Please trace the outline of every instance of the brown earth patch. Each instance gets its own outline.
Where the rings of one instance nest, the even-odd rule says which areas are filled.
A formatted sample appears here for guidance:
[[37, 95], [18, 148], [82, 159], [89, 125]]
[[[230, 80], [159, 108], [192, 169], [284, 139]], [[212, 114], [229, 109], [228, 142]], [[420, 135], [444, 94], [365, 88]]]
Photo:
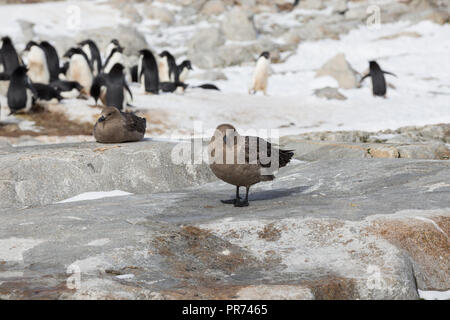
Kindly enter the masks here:
[[17, 124], [0, 124], [0, 136], [12, 137], [29, 136], [40, 136], [44, 135], [51, 136], [63, 136], [92, 135], [93, 127], [93, 123], [80, 123], [69, 120], [63, 113], [57, 112], [50, 112], [43, 110], [38, 110], [29, 114], [16, 115], [16, 117], [24, 120], [33, 121], [35, 126], [39, 128], [39, 131], [25, 130], [21, 130]]
[[349, 300], [358, 299], [359, 295], [356, 287], [356, 283], [355, 279], [341, 277], [333, 277], [309, 281], [302, 282], [302, 285], [305, 285], [310, 288], [316, 300]]
[[276, 241], [280, 239], [281, 235], [281, 230], [275, 227], [275, 223], [271, 223], [264, 226], [263, 230], [259, 231], [258, 234], [259, 239], [263, 239], [267, 241]]

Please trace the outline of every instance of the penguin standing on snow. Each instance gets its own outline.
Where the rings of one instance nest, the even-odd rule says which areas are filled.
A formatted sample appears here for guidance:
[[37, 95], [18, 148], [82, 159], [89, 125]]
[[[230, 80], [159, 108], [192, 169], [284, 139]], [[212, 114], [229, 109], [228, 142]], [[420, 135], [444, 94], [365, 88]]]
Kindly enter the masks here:
[[93, 40], [89, 39], [83, 41], [78, 44], [86, 54], [92, 66], [94, 76], [99, 75], [102, 69], [102, 62], [100, 52], [96, 44]]
[[178, 82], [177, 66], [176, 63], [175, 59], [171, 53], [166, 50], [159, 54], [158, 70], [159, 68], [160, 80], [162, 82]]
[[110, 72], [106, 78], [106, 106], [110, 106], [115, 107], [120, 110], [123, 110], [132, 99], [132, 93], [125, 80], [124, 69], [124, 65], [117, 63], [112, 68]]
[[112, 39], [108, 45], [107, 46], [105, 52], [105, 58], [109, 57], [110, 56], [112, 51], [116, 48], [118, 48], [122, 50], [122, 52], [124, 48], [122, 47], [117, 39]]
[[252, 81], [252, 85], [249, 91], [250, 94], [254, 94], [258, 91], [263, 91], [265, 96], [267, 93], [267, 87], [268, 79], [270, 68], [270, 53], [266, 51], [259, 56], [257, 61]]
[[36, 99], [37, 93], [32, 85], [27, 73], [28, 72], [27, 68], [23, 66], [18, 66], [11, 76], [10, 83], [7, 94], [8, 105], [10, 110], [10, 114], [14, 114], [18, 112], [26, 112], [30, 111], [34, 104]]
[[376, 96], [381, 96], [386, 97], [386, 92], [387, 90], [386, 85], [386, 81], [384, 75], [385, 74], [396, 76], [395, 74], [382, 70], [381, 68], [376, 61], [369, 61], [369, 66], [370, 70], [369, 73], [364, 76], [360, 81], [360, 83], [366, 78], [370, 76], [372, 81], [372, 87], [373, 95]]
[[184, 60], [181, 64], [177, 66], [177, 70], [178, 80], [181, 82], [185, 82], [189, 74], [190, 70], [193, 70], [190, 60]]
[[121, 47], [115, 47], [110, 53], [110, 54], [105, 61], [103, 72], [105, 73], [109, 73], [115, 64], [120, 64], [124, 65], [123, 48]]
[[72, 48], [63, 56], [69, 58], [70, 58], [68, 69], [66, 74], [69, 81], [77, 81], [83, 88], [84, 93], [89, 94], [93, 79], [92, 68], [89, 60], [87, 56], [83, 50], [79, 48]]
[[50, 80], [50, 74], [47, 62], [47, 58], [45, 52], [41, 46], [33, 41], [29, 41], [25, 49], [24, 53], [27, 59], [28, 75], [32, 82], [47, 84], [49, 84]]
[[50, 74], [50, 83], [59, 79], [59, 75], [61, 71], [60, 65], [59, 56], [56, 49], [50, 43], [46, 41], [42, 41], [41, 43], [40, 41], [40, 47], [44, 50], [47, 62], [48, 69]]
[[159, 94], [159, 75], [158, 66], [155, 58], [152, 52], [146, 49], [139, 51], [140, 55], [138, 69], [138, 78], [141, 85], [145, 92], [155, 94]]
[[12, 73], [22, 64], [12, 42], [9, 37], [3, 37], [0, 42], [0, 64], [3, 65], [3, 72], [8, 75], [12, 75]]

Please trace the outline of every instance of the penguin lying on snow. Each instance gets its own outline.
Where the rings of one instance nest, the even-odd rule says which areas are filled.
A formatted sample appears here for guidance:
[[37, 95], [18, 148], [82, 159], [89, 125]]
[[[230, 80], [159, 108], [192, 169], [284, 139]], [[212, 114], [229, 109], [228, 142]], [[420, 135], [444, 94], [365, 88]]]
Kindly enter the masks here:
[[3, 67], [3, 72], [10, 75], [22, 64], [12, 42], [12, 40], [8, 37], [3, 37], [0, 42], [0, 63]]
[[376, 61], [370, 61], [369, 64], [370, 69], [369, 73], [364, 76], [360, 81], [360, 84], [365, 79], [368, 77], [371, 77], [372, 83], [372, 87], [373, 95], [376, 96], [381, 96], [386, 97], [386, 92], [387, 90], [386, 85], [386, 81], [384, 75], [384, 74], [388, 74], [396, 77], [396, 75], [390, 72], [385, 71], [381, 69], [381, 68]]
[[37, 101], [38, 103], [47, 102], [58, 102], [62, 100], [63, 98], [58, 90], [57, 90], [53, 87], [49, 85], [38, 83], [33, 83], [32, 85], [36, 92]]
[[105, 106], [113, 106], [120, 110], [123, 110], [133, 98], [131, 91], [125, 79], [123, 64], [116, 63], [108, 74], [103, 73], [96, 77], [91, 88], [91, 95], [97, 102], [100, 98]]
[[267, 87], [268, 79], [270, 68], [270, 53], [266, 51], [259, 56], [256, 65], [255, 70], [253, 76], [251, 88], [249, 90], [249, 94], [254, 94], [258, 91], [263, 91], [265, 96], [267, 93]]
[[86, 54], [82, 49], [78, 48], [71, 48], [65, 53], [64, 57], [70, 58], [68, 69], [66, 74], [69, 81], [77, 81], [83, 88], [86, 94], [89, 93], [92, 82], [93, 81], [92, 66]]
[[9, 87], [7, 93], [7, 97], [8, 105], [10, 110], [10, 114], [14, 114], [19, 112], [23, 112], [25, 113], [30, 111], [34, 104], [37, 96], [37, 93], [34, 87], [33, 87], [29, 78], [27, 75], [28, 69], [23, 66], [18, 66], [11, 75]]
[[26, 55], [27, 61], [28, 75], [32, 82], [47, 84], [50, 82], [50, 74], [48, 66], [47, 61], [46, 53], [40, 45], [33, 41], [29, 41], [26, 46], [24, 50], [24, 54]]
[[60, 93], [63, 98], [70, 99], [76, 98], [80, 95], [83, 88], [82, 87], [78, 82], [74, 81], [55, 80], [51, 82], [50, 86], [52, 87]]
[[116, 143], [140, 141], [144, 137], [146, 129], [146, 119], [137, 116], [133, 113], [127, 113], [119, 111], [116, 107], [105, 107], [102, 112], [100, 117], [94, 127], [94, 136], [97, 142], [106, 143]]
[[92, 66], [94, 76], [99, 75], [102, 69], [102, 62], [100, 52], [96, 44], [93, 40], [89, 39], [82, 41], [78, 44], [86, 54]]
[[146, 49], [139, 51], [140, 55], [138, 69], [138, 78], [142, 88], [146, 92], [154, 94], [159, 94], [159, 75], [158, 66], [155, 58], [152, 52]]
[[160, 90], [164, 92], [175, 92], [178, 88], [182, 88], [183, 92], [188, 86], [188, 85], [182, 82], [176, 82], [178, 83], [172, 82], [160, 82]]
[[[249, 189], [253, 185], [262, 181], [271, 181], [275, 179], [274, 172], [280, 168], [286, 166], [290, 161], [294, 154], [292, 150], [283, 150], [273, 147], [270, 143], [259, 137], [240, 136], [234, 127], [228, 124], [222, 124], [217, 127], [208, 147], [210, 160], [210, 167], [214, 174], [220, 179], [228, 183], [236, 186], [236, 198], [231, 200], [223, 200], [222, 203], [229, 204], [233, 204], [237, 207], [249, 206], [248, 197]], [[239, 195], [239, 187], [246, 187], [246, 196], [243, 202]], [[233, 159], [227, 159], [227, 153], [228, 157]], [[265, 168], [266, 172], [262, 171]]]

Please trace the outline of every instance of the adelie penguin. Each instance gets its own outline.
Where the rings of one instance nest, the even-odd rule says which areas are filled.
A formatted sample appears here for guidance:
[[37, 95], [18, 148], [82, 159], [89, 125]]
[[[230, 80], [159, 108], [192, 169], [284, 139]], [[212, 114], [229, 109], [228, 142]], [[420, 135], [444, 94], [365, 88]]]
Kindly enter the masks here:
[[83, 88], [79, 83], [75, 81], [55, 80], [56, 81], [52, 81], [50, 85], [61, 94], [62, 97], [66, 99], [74, 99], [80, 96], [81, 92]]
[[253, 75], [252, 84], [249, 90], [249, 94], [254, 94], [258, 91], [262, 91], [267, 96], [267, 88], [268, 80], [270, 69], [270, 53], [266, 51], [259, 56], [256, 65], [255, 70]]
[[158, 70], [159, 68], [159, 77], [161, 82], [178, 82], [178, 70], [177, 65], [175, 59], [172, 54], [166, 50], [159, 54]]
[[96, 44], [93, 40], [89, 39], [83, 41], [78, 44], [86, 54], [88, 58], [89, 59], [93, 69], [93, 75], [96, 76], [101, 73], [102, 67], [102, 62], [100, 52], [97, 45]]
[[122, 47], [117, 39], [112, 39], [108, 45], [107, 46], [105, 52], [105, 59], [110, 56], [112, 51], [116, 48], [123, 50], [124, 48]]
[[141, 87], [144, 92], [155, 94], [159, 94], [159, 84], [160, 80], [159, 79], [158, 66], [155, 58], [152, 52], [146, 49], [139, 51], [140, 55], [138, 67], [138, 77], [140, 84], [141, 82]]
[[125, 65], [123, 54], [123, 48], [121, 47], [116, 47], [111, 51], [109, 56], [105, 60], [103, 72], [105, 73], [109, 73], [114, 65], [119, 64]]
[[[236, 186], [236, 198], [229, 200], [222, 200], [222, 203], [229, 204], [233, 204], [237, 207], [244, 207], [249, 205], [248, 196], [250, 187], [262, 181], [271, 181], [275, 179], [273, 173], [282, 167], [286, 166], [290, 161], [294, 154], [292, 150], [283, 150], [273, 147], [270, 143], [259, 137], [247, 136], [241, 136], [231, 124], [222, 124], [217, 127], [211, 140], [208, 147], [210, 169], [220, 179], [232, 185]], [[246, 187], [246, 193], [245, 200], [241, 198], [239, 192], [240, 187]]]
[[160, 82], [160, 90], [163, 92], [168, 92], [172, 93], [176, 91], [179, 87], [183, 92], [188, 86], [188, 85], [184, 83], [180, 82]]
[[21, 65], [21, 61], [15, 49], [11, 39], [8, 37], [3, 37], [0, 42], [0, 63], [3, 67], [3, 72], [11, 76], [13, 72]]
[[146, 119], [137, 116], [133, 113], [122, 112], [114, 107], [105, 107], [102, 112], [100, 117], [94, 127], [94, 136], [97, 142], [106, 143], [114, 143], [133, 142], [142, 140], [145, 134], [146, 128]]
[[26, 57], [26, 61], [28, 70], [28, 75], [32, 82], [38, 83], [49, 84], [50, 82], [50, 72], [48, 67], [46, 54], [44, 50], [40, 45], [33, 41], [29, 41], [23, 53]]
[[193, 70], [190, 60], [184, 60], [181, 64], [177, 66], [177, 70], [178, 80], [181, 82], [185, 82], [188, 76], [190, 71]]
[[84, 93], [87, 94], [90, 92], [90, 88], [93, 80], [92, 67], [88, 58], [86, 54], [82, 49], [78, 48], [72, 48], [65, 52], [67, 53], [63, 56], [70, 59], [68, 68], [66, 73], [68, 81], [77, 81], [83, 88]]
[[365, 79], [370, 76], [372, 80], [372, 91], [374, 96], [379, 96], [386, 97], [386, 92], [387, 90], [386, 85], [386, 81], [384, 75], [384, 74], [388, 74], [396, 77], [396, 75], [390, 72], [385, 71], [381, 69], [381, 68], [376, 61], [369, 61], [369, 69], [370, 67], [369, 73], [364, 76], [360, 81], [360, 84]]
[[7, 94], [7, 101], [11, 115], [20, 112], [26, 113], [30, 111], [36, 101], [37, 93], [34, 87], [33, 87], [29, 78], [27, 75], [28, 69], [23, 66], [18, 66], [11, 76], [10, 82]]
[[40, 41], [40, 46], [43, 50], [45, 53], [48, 68], [50, 75], [50, 83], [59, 79], [59, 75], [61, 72], [59, 57], [57, 50], [50, 43], [46, 41], [42, 41], [41, 43]]
[[120, 110], [123, 110], [131, 101], [133, 97], [131, 91], [126, 82], [124, 72], [124, 68], [122, 64], [116, 63], [112, 68], [106, 78], [106, 105], [115, 107]]
[[36, 101], [38, 104], [43, 103], [56, 103], [62, 100], [63, 98], [58, 90], [51, 86], [46, 84], [38, 83], [33, 83], [32, 85], [36, 92]]

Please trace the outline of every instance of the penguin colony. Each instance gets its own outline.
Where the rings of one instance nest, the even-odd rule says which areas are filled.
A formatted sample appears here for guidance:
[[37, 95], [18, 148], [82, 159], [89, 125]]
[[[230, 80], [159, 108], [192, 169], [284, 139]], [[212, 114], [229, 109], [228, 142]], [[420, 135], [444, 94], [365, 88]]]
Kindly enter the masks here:
[[[0, 42], [0, 81], [9, 82], [7, 93], [7, 103], [11, 114], [30, 112], [36, 104], [55, 102], [68, 99], [93, 97], [96, 104], [100, 103], [104, 106], [101, 114], [94, 127], [93, 135], [99, 143], [117, 143], [138, 141], [144, 138], [146, 129], [146, 120], [126, 110], [132, 108], [133, 96], [128, 84], [128, 80], [138, 84], [144, 94], [183, 92], [190, 86], [185, 82], [192, 67], [190, 60], [184, 60], [178, 65], [174, 56], [166, 50], [157, 55], [145, 48], [139, 51], [138, 64], [127, 70], [125, 64], [124, 49], [117, 39], [113, 39], [106, 47], [103, 58], [96, 43], [90, 39], [82, 41], [70, 49], [60, 58], [54, 46], [46, 41], [39, 42], [29, 41], [20, 56], [17, 52], [10, 37], [3, 37]], [[272, 174], [289, 163], [294, 154], [293, 150], [283, 150], [258, 137], [241, 136], [231, 124], [221, 124], [216, 129], [209, 145], [210, 168], [218, 178], [236, 187], [236, 196], [230, 200], [221, 200], [225, 204], [232, 204], [237, 207], [249, 206], [249, 190], [251, 186], [262, 181], [271, 181], [276, 177]], [[270, 71], [270, 53], [265, 51], [258, 57], [248, 94], [256, 94], [259, 90], [266, 96]], [[376, 61], [369, 61], [369, 73], [362, 78], [361, 83], [366, 77], [371, 77], [373, 95], [386, 97], [386, 87], [385, 74], [395, 75], [382, 69]], [[193, 88], [209, 90], [220, 90], [213, 84], [204, 84]], [[243, 200], [240, 196], [240, 186], [247, 190]], [[235, 157], [241, 153], [245, 161], [239, 162]], [[234, 155], [234, 161], [228, 162], [227, 154]], [[269, 163], [262, 159], [270, 159]]]

